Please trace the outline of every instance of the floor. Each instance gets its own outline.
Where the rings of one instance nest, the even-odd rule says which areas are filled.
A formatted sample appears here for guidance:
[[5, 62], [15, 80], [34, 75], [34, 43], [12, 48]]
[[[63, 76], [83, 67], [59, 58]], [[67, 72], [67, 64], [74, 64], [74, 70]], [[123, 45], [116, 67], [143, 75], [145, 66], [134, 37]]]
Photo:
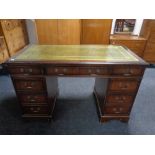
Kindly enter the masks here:
[[155, 75], [155, 68], [150, 68], [146, 70], [146, 71], [134, 104], [131, 114], [130, 119], [128, 123], [123, 123], [119, 121], [112, 121], [105, 123], [100, 123], [98, 117], [95, 102], [96, 102], [92, 92], [93, 92], [93, 88], [95, 79], [93, 78], [59, 78], [59, 89], [60, 91], [58, 99], [56, 103], [56, 107], [54, 113], [54, 121], [50, 122], [42, 121], [23, 121], [21, 117], [21, 113], [19, 105], [17, 102], [16, 96], [9, 75], [1, 75], [0, 78], [0, 135], [4, 134], [27, 135], [27, 134], [34, 135], [46, 134], [55, 135], [63, 135], [65, 134], [70, 135], [74, 134], [75, 135], [117, 135], [140, 134], [155, 134], [155, 81], [154, 83]]

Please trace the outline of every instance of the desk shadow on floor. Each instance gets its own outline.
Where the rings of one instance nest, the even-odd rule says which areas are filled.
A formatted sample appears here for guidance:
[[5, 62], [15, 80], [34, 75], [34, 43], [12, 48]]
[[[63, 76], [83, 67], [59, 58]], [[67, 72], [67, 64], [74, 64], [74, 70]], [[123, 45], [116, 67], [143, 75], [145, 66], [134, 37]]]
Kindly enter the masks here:
[[13, 118], [18, 118], [18, 120], [20, 116], [21, 118], [21, 112], [20, 105], [19, 105], [16, 97], [14, 96], [10, 96], [8, 97], [4, 97], [0, 102], [0, 114], [1, 118], [4, 117], [5, 121], [8, 117]]

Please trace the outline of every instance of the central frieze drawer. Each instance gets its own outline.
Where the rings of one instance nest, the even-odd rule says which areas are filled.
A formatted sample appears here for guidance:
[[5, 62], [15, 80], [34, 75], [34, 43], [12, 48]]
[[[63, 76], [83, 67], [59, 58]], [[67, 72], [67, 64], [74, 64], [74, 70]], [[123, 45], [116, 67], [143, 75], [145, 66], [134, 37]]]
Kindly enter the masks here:
[[32, 66], [12, 66], [14, 67], [10, 66], [12, 67], [8, 67], [11, 74], [18, 74], [33, 75], [39, 75], [43, 73], [43, 70], [41, 68]]
[[47, 67], [46, 71], [48, 75], [76, 75], [80, 72], [79, 71], [77, 67], [73, 68], [75, 67]]
[[47, 101], [47, 96], [43, 94], [36, 94], [38, 95], [34, 94], [36, 95], [28, 94], [21, 94], [20, 92], [19, 97], [19, 98], [22, 103], [27, 103], [27, 104], [31, 103], [29, 104], [34, 103], [46, 103]]
[[108, 69], [109, 68], [105, 68], [93, 67], [88, 68], [90, 67], [82, 67], [80, 68], [79, 69], [80, 75], [108, 75], [109, 74]]
[[31, 91], [41, 91], [45, 90], [45, 85], [44, 80], [35, 78], [30, 78], [32, 79], [13, 79], [14, 83], [14, 85], [17, 91], [21, 91], [19, 90], [24, 91], [22, 90]]
[[122, 92], [126, 91], [127, 93], [127, 91], [134, 92], [136, 91], [139, 85], [139, 81], [137, 80], [131, 80], [117, 79], [114, 79], [110, 80], [109, 90], [112, 91], [124, 91]]
[[143, 68], [141, 67], [134, 67], [130, 66], [130, 67], [121, 66], [117, 66], [113, 68], [112, 74], [115, 75], [130, 76], [142, 76], [143, 72]]

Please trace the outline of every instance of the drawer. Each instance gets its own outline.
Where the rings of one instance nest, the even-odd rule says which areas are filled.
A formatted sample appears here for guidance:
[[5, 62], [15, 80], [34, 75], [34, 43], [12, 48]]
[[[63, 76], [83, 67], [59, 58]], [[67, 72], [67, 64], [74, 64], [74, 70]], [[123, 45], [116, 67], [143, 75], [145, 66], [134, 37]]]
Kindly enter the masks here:
[[23, 110], [24, 114], [49, 114], [50, 111], [48, 106], [23, 106]]
[[123, 92], [121, 91], [125, 92], [123, 91], [128, 92], [128, 91], [131, 92], [135, 92], [137, 89], [139, 85], [139, 81], [137, 80], [131, 80], [117, 79], [112, 79], [111, 81], [110, 79], [109, 90], [112, 91], [119, 91]]
[[137, 49], [129, 49], [136, 54], [138, 56], [142, 58], [143, 56], [143, 50]]
[[139, 47], [135, 46], [134, 46], [131, 48], [129, 49], [134, 52], [138, 52], [143, 53], [144, 49], [144, 46]]
[[117, 40], [115, 41], [111, 41], [111, 44], [116, 44], [120, 45], [125, 46], [135, 53], [140, 56], [142, 56], [145, 46], [146, 41], [144, 40]]
[[47, 103], [47, 96], [44, 94], [33, 94], [35, 95], [29, 94], [20, 94], [22, 93], [18, 94], [19, 100], [23, 103], [30, 104], [37, 103], [37, 104], [39, 103], [44, 104], [42, 103]]
[[47, 70], [46, 71], [48, 75], [74, 75], [78, 74], [78, 68], [68, 67], [47, 67]]
[[112, 39], [111, 44], [116, 45], [118, 45], [127, 46], [128, 48], [133, 47], [133, 42], [129, 40], [113, 40]]
[[14, 83], [14, 85], [17, 91], [21, 91], [19, 90], [24, 91], [22, 90], [31, 91], [41, 91], [45, 90], [45, 85], [47, 84], [44, 84], [44, 80], [38, 79], [34, 78], [36, 79], [30, 78], [32, 79], [13, 79]]
[[134, 48], [129, 49], [137, 55], [140, 56], [144, 55], [143, 54], [144, 48], [142, 49], [134, 47]]
[[108, 95], [106, 101], [107, 99], [107, 104], [110, 105], [122, 105], [120, 104], [125, 105], [131, 105], [133, 101], [133, 96], [129, 95]]
[[147, 52], [145, 53], [150, 52], [154, 52], [155, 54], [155, 44], [149, 42], [146, 46], [145, 51]]
[[135, 42], [133, 45], [133, 47], [143, 50], [144, 50], [145, 45], [146, 41], [137, 41], [139, 42]]
[[123, 107], [125, 106], [119, 107], [110, 106], [108, 107], [104, 107], [104, 113], [107, 114], [114, 114], [118, 115], [123, 114], [129, 114], [130, 112], [130, 107]]
[[8, 69], [11, 74], [18, 74], [33, 75], [39, 75], [43, 73], [42, 69], [38, 67], [30, 66], [16, 66], [10, 67], [9, 65]]
[[109, 74], [108, 69], [109, 68], [99, 68], [95, 67], [97, 68], [91, 67], [93, 68], [86, 67], [83, 67], [79, 68], [79, 74], [82, 75], [108, 75]]
[[117, 66], [113, 68], [112, 74], [115, 75], [130, 76], [142, 76], [143, 72], [144, 69], [141, 67], [136, 67], [128, 66], [130, 67], [121, 66]]
[[124, 46], [131, 47], [140, 47], [145, 45], [146, 40], [111, 40], [111, 44], [126, 45]]

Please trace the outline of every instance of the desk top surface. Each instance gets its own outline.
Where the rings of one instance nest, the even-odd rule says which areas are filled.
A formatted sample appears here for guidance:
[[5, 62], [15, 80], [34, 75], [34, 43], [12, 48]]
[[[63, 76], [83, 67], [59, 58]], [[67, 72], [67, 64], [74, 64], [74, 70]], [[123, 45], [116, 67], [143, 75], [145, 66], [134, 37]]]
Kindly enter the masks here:
[[9, 60], [12, 61], [21, 61], [32, 62], [39, 61], [41, 62], [46, 61], [51, 62], [55, 61], [60, 62], [67, 62], [71, 61], [72, 62], [76, 61], [83, 62], [111, 62], [109, 63], [118, 62], [133, 62], [137, 63], [141, 60], [137, 57], [131, 52], [127, 49], [121, 46], [111, 45], [31, 45], [26, 48], [21, 52], [20, 52], [14, 57]]

